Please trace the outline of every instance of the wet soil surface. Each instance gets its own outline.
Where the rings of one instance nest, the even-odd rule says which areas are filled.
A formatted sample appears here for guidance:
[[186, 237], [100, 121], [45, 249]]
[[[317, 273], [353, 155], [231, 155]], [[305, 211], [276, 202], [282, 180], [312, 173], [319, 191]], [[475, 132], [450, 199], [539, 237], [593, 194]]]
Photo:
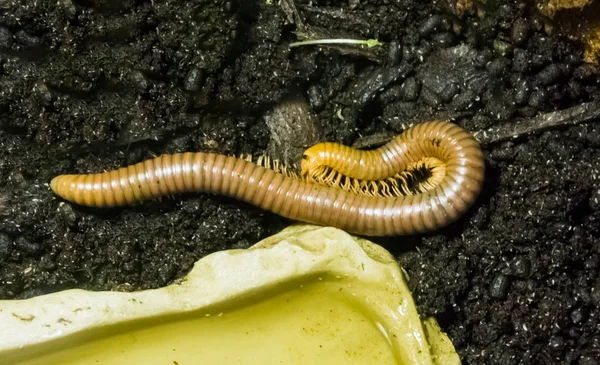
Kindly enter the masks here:
[[[582, 63], [582, 45], [559, 33], [527, 3], [493, 1], [459, 18], [448, 1], [433, 3], [414, 0], [292, 1], [180, 1], [108, 0], [0, 1], [0, 299], [25, 298], [69, 288], [100, 290], [133, 290], [163, 286], [186, 274], [196, 260], [216, 250], [247, 247], [289, 225], [289, 221], [232, 199], [204, 194], [189, 194], [122, 209], [91, 209], [63, 203], [50, 192], [48, 182], [57, 174], [95, 172], [135, 163], [162, 153], [208, 151], [231, 154], [268, 152], [290, 160], [287, 145], [300, 149], [313, 138], [353, 144], [367, 137], [400, 133], [409, 123], [448, 117], [472, 132], [599, 100], [597, 68]], [[374, 240], [392, 251], [408, 272], [420, 313], [436, 316], [455, 344], [465, 364], [598, 364], [600, 360], [600, 189], [600, 126], [595, 122], [541, 133], [525, 138], [485, 146], [488, 168], [485, 189], [473, 210], [457, 224], [430, 235]], [[385, 46], [371, 49], [355, 47], [288, 47], [290, 42], [309, 37], [378, 38]], [[284, 125], [295, 119], [305, 132]]]

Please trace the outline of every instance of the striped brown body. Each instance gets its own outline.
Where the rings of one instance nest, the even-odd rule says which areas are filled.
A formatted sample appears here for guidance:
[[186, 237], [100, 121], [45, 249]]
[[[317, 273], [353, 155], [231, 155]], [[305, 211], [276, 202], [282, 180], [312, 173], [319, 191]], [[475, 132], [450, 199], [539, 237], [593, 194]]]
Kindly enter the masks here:
[[[302, 161], [303, 179], [291, 177], [240, 158], [210, 153], [186, 153], [167, 155], [105, 173], [58, 176], [51, 181], [51, 189], [62, 198], [81, 205], [100, 207], [122, 206], [158, 197], [186, 192], [205, 192], [229, 196], [291, 219], [308, 223], [337, 227], [348, 232], [370, 236], [385, 236], [421, 233], [438, 229], [455, 221], [471, 207], [479, 194], [483, 183], [485, 167], [483, 155], [479, 144], [472, 135], [456, 125], [448, 122], [428, 122], [416, 125], [377, 150], [363, 151], [331, 143], [322, 143], [308, 149]], [[394, 197], [367, 196], [311, 182], [310, 171], [325, 165], [349, 177], [368, 180], [382, 179], [396, 174], [424, 157], [432, 157], [445, 163], [445, 176], [438, 185], [420, 194]]]

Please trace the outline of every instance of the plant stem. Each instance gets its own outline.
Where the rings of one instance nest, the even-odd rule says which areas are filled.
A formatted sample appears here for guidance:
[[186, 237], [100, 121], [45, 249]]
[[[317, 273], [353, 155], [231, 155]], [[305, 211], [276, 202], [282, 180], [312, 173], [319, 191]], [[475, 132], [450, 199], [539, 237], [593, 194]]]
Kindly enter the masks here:
[[376, 39], [361, 40], [353, 39], [319, 39], [317, 40], [308, 40], [297, 42], [291, 43], [289, 47], [295, 47], [307, 45], [333, 44], [348, 44], [365, 45], [369, 48], [383, 45]]

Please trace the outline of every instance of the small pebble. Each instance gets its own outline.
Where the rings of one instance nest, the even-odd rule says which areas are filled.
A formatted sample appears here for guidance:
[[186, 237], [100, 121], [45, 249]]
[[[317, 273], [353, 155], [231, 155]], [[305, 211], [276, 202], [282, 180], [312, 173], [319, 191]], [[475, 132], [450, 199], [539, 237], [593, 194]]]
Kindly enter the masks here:
[[401, 98], [406, 101], [413, 101], [417, 99], [421, 90], [421, 82], [413, 77], [408, 77], [404, 82], [401, 87], [400, 92]]
[[423, 60], [432, 52], [433, 48], [433, 44], [429, 42], [427, 42], [422, 44], [417, 48], [415, 56], [416, 56], [417, 60], [421, 61]]
[[561, 74], [561, 68], [556, 64], [550, 64], [537, 74], [535, 79], [537, 85], [541, 85], [546, 86], [551, 84], [558, 80]]
[[460, 89], [459, 85], [456, 83], [448, 83], [442, 90], [442, 91], [438, 94], [442, 101], [444, 102], [448, 102], [452, 100], [454, 96], [455, 96], [459, 93]]
[[494, 278], [491, 284], [490, 289], [490, 294], [492, 298], [499, 299], [505, 298], [508, 293], [509, 285], [510, 285], [510, 281], [508, 277], [502, 274], [500, 274]]
[[8, 29], [4, 27], [0, 27], [0, 48], [10, 48], [13, 42], [13, 38], [12, 34], [9, 29]]
[[563, 353], [565, 349], [565, 341], [563, 337], [559, 336], [552, 336], [549, 341], [549, 347], [552, 353], [556, 355], [559, 355]]
[[423, 23], [419, 28], [418, 32], [421, 36], [425, 37], [434, 32], [440, 24], [442, 20], [442, 18], [438, 15], [433, 15], [426, 19]]
[[26, 178], [23, 170], [11, 170], [8, 177], [8, 181], [9, 181], [15, 185], [21, 185], [25, 183], [26, 182]]
[[578, 308], [571, 312], [570, 317], [572, 323], [576, 325], [578, 325], [582, 323], [585, 319], [585, 315], [584, 311], [580, 308]]
[[517, 280], [513, 282], [511, 288], [516, 292], [523, 293], [527, 292], [527, 284], [525, 281], [519, 280]]
[[525, 43], [528, 38], [529, 27], [526, 19], [522, 18], [518, 18], [514, 23], [511, 32], [511, 38], [512, 42], [516, 45], [521, 45]]
[[576, 326], [571, 326], [573, 327], [569, 327], [567, 331], [566, 330], [567, 338], [572, 339], [577, 339], [581, 337], [582, 333], [582, 331], [580, 327]]
[[513, 259], [510, 265], [511, 269], [511, 274], [519, 278], [525, 278], [530, 275], [531, 265], [529, 258], [522, 256], [520, 256]]
[[492, 17], [487, 17], [483, 19], [482, 19], [480, 23], [480, 26], [478, 30], [481, 35], [481, 36], [484, 41], [488, 40], [495, 39], [497, 34], [497, 21]]
[[32, 36], [22, 30], [21, 30], [16, 33], [14, 37], [17, 42], [23, 45], [31, 47], [39, 45], [41, 41], [38, 37]]
[[514, 98], [516, 103], [520, 105], [523, 105], [527, 103], [531, 94], [531, 88], [530, 84], [528, 80], [524, 78], [518, 80], [515, 86], [515, 94]]
[[568, 93], [571, 99], [576, 100], [580, 100], [580, 99], [584, 93], [584, 90], [581, 84], [582, 83], [576, 80], [572, 79], [568, 81]]
[[548, 95], [546, 91], [542, 89], [538, 89], [538, 90], [533, 91], [529, 99], [528, 105], [539, 110], [540, 109], [542, 109], [545, 105], [548, 99]]
[[551, 58], [550, 60], [547, 55], [538, 53], [534, 53], [531, 58], [531, 65], [536, 68], [539, 68], [547, 65], [551, 62]]
[[532, 29], [538, 32], [542, 30], [544, 27], [544, 23], [542, 19], [538, 16], [537, 16], [530, 18], [530, 25]]
[[77, 9], [72, 0], [64, 0], [60, 1], [67, 16], [71, 20], [76, 17], [77, 13]]
[[23, 236], [19, 236], [14, 242], [15, 248], [24, 254], [28, 256], [37, 256], [41, 254], [43, 250], [42, 246], [36, 243], [33, 243]]
[[11, 294], [16, 294], [20, 293], [23, 289], [24, 284], [23, 281], [22, 274], [17, 272], [12, 271], [8, 271], [1, 277], [2, 283], [3, 281], [2, 289], [5, 289], [11, 292]]
[[510, 64], [509, 60], [503, 57], [498, 57], [490, 62], [487, 66], [487, 70], [493, 75], [495, 76], [499, 76], [503, 74], [506, 70]]
[[456, 38], [452, 33], [448, 32], [445, 32], [441, 33], [437, 33], [435, 34], [431, 37], [433, 42], [434, 43], [438, 46], [443, 48], [447, 48], [454, 45], [456, 42]]
[[356, 9], [360, 4], [360, 0], [349, 0], [349, 5], [350, 9]]
[[486, 105], [486, 113], [494, 118], [498, 120], [508, 120], [513, 116], [516, 111], [512, 104], [501, 99], [493, 99]]
[[162, 286], [167, 284], [173, 279], [177, 272], [177, 267], [173, 264], [169, 262], [165, 262], [158, 270], [158, 278]]
[[558, 64], [557, 64], [560, 70], [560, 74], [563, 75], [571, 75], [574, 67], [571, 64], [567, 63], [560, 63]]
[[445, 16], [443, 16], [440, 21], [439, 25], [439, 29], [440, 28], [444, 30], [450, 30], [453, 26], [453, 22], [449, 17]]
[[308, 96], [308, 100], [312, 108], [317, 111], [322, 110], [322, 109], [325, 105], [325, 100], [323, 96], [323, 92], [320, 86], [316, 85], [310, 85], [308, 88], [307, 92]]
[[52, 271], [56, 269], [57, 265], [57, 263], [55, 262], [51, 256], [47, 255], [48, 256], [43, 256], [39, 262], [39, 266], [41, 270], [48, 271]]
[[476, 102], [477, 96], [476, 92], [470, 89], [457, 95], [452, 101], [452, 106], [454, 110], [460, 111], [464, 111], [468, 109]]
[[518, 48], [514, 50], [513, 59], [513, 63], [512, 67], [515, 72], [521, 73], [525, 73], [529, 71], [530, 67], [530, 56], [528, 51]]
[[581, 286], [578, 286], [576, 290], [574, 292], [574, 299], [578, 302], [584, 303], [585, 304], [589, 304], [591, 303], [591, 299], [590, 295], [589, 288]]
[[442, 104], [442, 101], [440, 97], [427, 87], [423, 87], [421, 93], [421, 98], [424, 102], [433, 107], [437, 107]]
[[496, 38], [493, 42], [493, 47], [497, 54], [501, 56], [505, 56], [511, 53], [512, 51], [512, 46], [510, 43], [497, 39]]
[[184, 89], [187, 91], [199, 91], [206, 78], [205, 72], [201, 69], [195, 67], [190, 70], [186, 76], [184, 83]]
[[484, 50], [476, 54], [474, 62], [477, 67], [483, 67], [487, 66], [489, 62], [491, 62], [494, 56], [493, 52], [489, 49], [484, 49]]
[[535, 294], [536, 285], [534, 280], [526, 280], [526, 287], [528, 292], [533, 294], [534, 296]]
[[194, 214], [195, 213], [202, 212], [202, 205], [199, 201], [195, 200], [186, 200], [188, 201], [183, 201], [181, 207], [182, 211], [187, 212], [185, 213], [190, 213]]
[[576, 50], [572, 53], [568, 53], [565, 57], [565, 62], [572, 67], [576, 67], [581, 65], [583, 61], [583, 59], [582, 61], [583, 55], [577, 50]]
[[405, 45], [402, 50], [402, 59], [406, 62], [411, 62], [415, 60], [417, 56], [417, 50], [416, 46], [412, 45]]
[[386, 104], [400, 100], [401, 100], [401, 93], [402, 93], [401, 89], [402, 85], [398, 86], [396, 85], [384, 91], [378, 96], [380, 101], [385, 104]]
[[498, 7], [497, 11], [496, 16], [500, 19], [506, 20], [511, 19], [514, 13], [514, 10], [510, 4], [503, 4]]
[[7, 235], [3, 233], [0, 233], [0, 260], [3, 260], [7, 258], [10, 254], [12, 250], [12, 246], [13, 244], [11, 238]]
[[74, 227], [77, 221], [77, 215], [70, 204], [66, 203], [61, 205], [58, 207], [63, 218], [69, 227]]
[[133, 85], [138, 91], [143, 92], [147, 90], [149, 86], [149, 83], [145, 76], [141, 71], [137, 70], [134, 70], [136, 71], [132, 71], [129, 75], [129, 78]]
[[44, 105], [48, 105], [52, 102], [53, 98], [53, 94], [52, 93], [48, 88], [46, 84], [42, 82], [39, 82], [35, 84], [34, 89], [39, 99]]
[[395, 40], [394, 40], [389, 43], [387, 56], [388, 60], [392, 65], [396, 65], [399, 64], [402, 59], [403, 53], [403, 48], [402, 43], [399, 42]]
[[591, 77], [596, 75], [597, 71], [596, 66], [589, 64], [584, 64], [574, 70], [573, 75], [574, 78], [578, 80], [584, 80]]
[[456, 35], [460, 35], [463, 33], [464, 29], [464, 27], [462, 23], [458, 21], [452, 21], [452, 32]]

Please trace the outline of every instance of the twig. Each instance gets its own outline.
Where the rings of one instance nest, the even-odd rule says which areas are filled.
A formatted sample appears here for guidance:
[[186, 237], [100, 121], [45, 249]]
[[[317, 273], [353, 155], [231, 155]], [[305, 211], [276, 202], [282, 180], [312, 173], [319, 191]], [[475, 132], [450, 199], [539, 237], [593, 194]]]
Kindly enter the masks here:
[[474, 133], [475, 138], [479, 140], [483, 145], [497, 143], [509, 140], [513, 140], [537, 133], [557, 128], [572, 126], [588, 122], [600, 120], [600, 102], [596, 101], [578, 105], [574, 107], [545, 114], [542, 114], [527, 120], [523, 120], [504, 124], [484, 130], [481, 130]]
[[[478, 141], [483, 145], [490, 145], [510, 140], [515, 140], [545, 131], [567, 127], [590, 122], [600, 121], [600, 101], [586, 103], [570, 108], [554, 112], [539, 115], [530, 119], [507, 123], [487, 129], [474, 132], [473, 134]], [[362, 148], [378, 146], [382, 145], [390, 141], [393, 137], [393, 133], [382, 133], [372, 136], [362, 137], [351, 146], [357, 148]]]

